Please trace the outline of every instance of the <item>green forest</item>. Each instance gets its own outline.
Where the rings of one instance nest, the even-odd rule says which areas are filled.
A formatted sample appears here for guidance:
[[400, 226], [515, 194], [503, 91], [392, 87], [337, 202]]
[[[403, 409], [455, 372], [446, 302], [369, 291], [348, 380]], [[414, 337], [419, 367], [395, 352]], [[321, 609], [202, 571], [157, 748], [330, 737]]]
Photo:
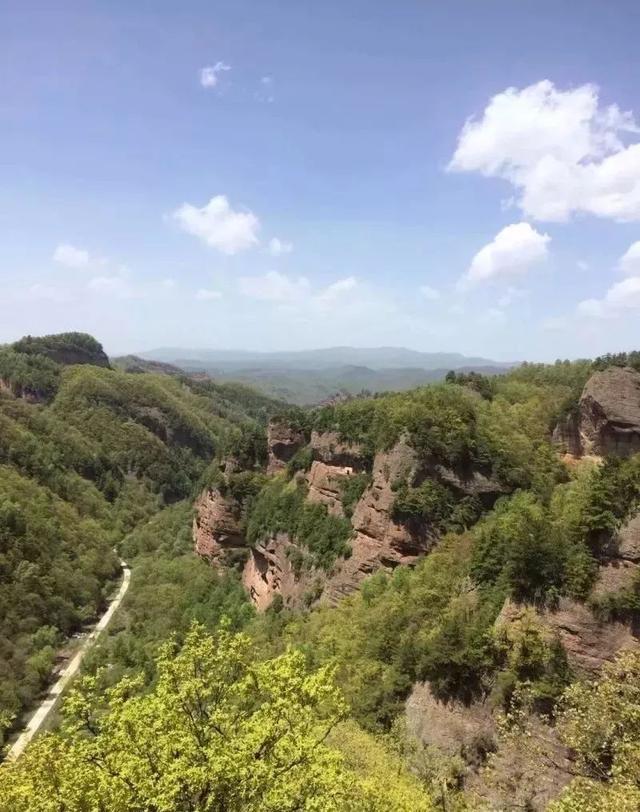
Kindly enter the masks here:
[[[20, 758], [0, 765], [1, 812], [204, 812], [306, 810], [469, 810], [494, 808], [464, 783], [472, 771], [491, 773], [497, 754], [517, 744], [535, 764], [534, 734], [543, 723], [572, 755], [571, 776], [550, 811], [633, 810], [640, 808], [640, 653], [623, 651], [589, 681], [576, 674], [560, 638], [542, 622], [566, 600], [587, 608], [600, 623], [636, 623], [640, 609], [640, 575], [613, 593], [593, 590], [615, 534], [640, 508], [640, 455], [568, 464], [551, 441], [553, 427], [576, 410], [584, 385], [594, 372], [614, 366], [640, 368], [638, 352], [552, 365], [524, 364], [500, 376], [450, 373], [443, 383], [316, 408], [291, 407], [236, 383], [110, 368], [96, 339], [71, 334], [17, 342], [0, 350], [0, 716], [7, 742], [46, 687], [61, 643], [99, 615], [119, 582], [122, 558], [133, 568], [130, 590], [114, 621], [84, 661], [84, 674], [67, 696], [55, 731], [37, 738]], [[295, 608], [275, 599], [266, 613], [257, 613], [240, 581], [239, 565], [220, 571], [193, 553], [194, 500], [205, 489], [214, 489], [239, 506], [247, 552], [281, 532], [296, 544], [295, 572], [331, 575], [354, 551], [353, 511], [374, 480], [374, 459], [402, 442], [409, 446], [422, 468], [395, 475], [392, 515], [400, 526], [427, 525], [438, 543], [414, 565], [371, 574], [353, 593], [333, 606], [311, 595]], [[406, 725], [404, 709], [414, 685], [427, 681], [436, 700], [469, 708], [480, 702], [500, 723], [495, 737], [481, 736], [456, 756], [422, 743]], [[313, 436], [324, 431], [352, 450], [356, 471], [341, 487], [343, 516], [309, 500], [304, 476], [314, 462]], [[267, 475], [268, 421], [287, 422], [304, 440], [280, 472]], [[453, 480], [436, 477], [442, 471], [475, 472], [492, 485], [491, 496], [463, 494]], [[521, 607], [518, 623], [503, 623], [504, 608]]]

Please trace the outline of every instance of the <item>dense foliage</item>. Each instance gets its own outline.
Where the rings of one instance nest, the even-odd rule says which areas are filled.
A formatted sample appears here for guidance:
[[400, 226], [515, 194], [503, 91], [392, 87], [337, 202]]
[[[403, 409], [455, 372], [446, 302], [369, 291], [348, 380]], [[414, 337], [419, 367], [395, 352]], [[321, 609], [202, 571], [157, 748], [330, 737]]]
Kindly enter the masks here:
[[[60, 641], [103, 609], [122, 555], [134, 569], [129, 592], [110, 629], [85, 661], [90, 677], [68, 702], [62, 730], [35, 742], [17, 764], [0, 768], [0, 810], [158, 810], [430, 810], [425, 785], [449, 808], [465, 766], [477, 766], [496, 743], [484, 740], [457, 765], [425, 752], [422, 767], [408, 755], [416, 743], [395, 740], [405, 700], [416, 681], [428, 681], [434, 696], [516, 715], [525, 695], [536, 713], [551, 717], [560, 708], [559, 729], [582, 774], [553, 809], [636, 809], [638, 800], [636, 708], [639, 685], [637, 655], [626, 655], [596, 683], [576, 684], [562, 644], [546, 620], [564, 598], [586, 602], [602, 619], [639, 619], [640, 578], [612, 595], [593, 592], [601, 563], [613, 553], [617, 530], [640, 506], [640, 458], [565, 465], [549, 441], [551, 427], [574, 408], [590, 372], [611, 364], [636, 364], [636, 354], [550, 365], [526, 364], [499, 377], [453, 372], [442, 384], [308, 410], [289, 409], [243, 386], [190, 378], [173, 369], [162, 374], [56, 363], [51, 355], [76, 341], [49, 337], [0, 350], [0, 378], [6, 383], [0, 401], [0, 724], [30, 704], [46, 683]], [[392, 481], [392, 518], [411, 529], [429, 528], [438, 543], [416, 566], [374, 575], [338, 606], [313, 606], [317, 593], [297, 612], [275, 604], [257, 617], [234, 571], [220, 573], [192, 554], [193, 497], [204, 487], [215, 487], [235, 505], [249, 547], [286, 533], [294, 572], [320, 568], [330, 576], [339, 558], [350, 556], [355, 507], [374, 480], [373, 459], [399, 442], [415, 451], [415, 461]], [[315, 460], [312, 445], [303, 446], [277, 476], [267, 476], [266, 420], [276, 414], [310, 439], [312, 431], [331, 431], [351, 447], [355, 471], [337, 481], [345, 517], [309, 501], [303, 475]]]
[[96, 340], [81, 334], [28, 338], [0, 350], [0, 463], [0, 714], [4, 721], [16, 718], [48, 681], [57, 648], [65, 638], [102, 611], [120, 568], [114, 546], [136, 562], [127, 617], [128, 635], [118, 639], [118, 664], [148, 668], [156, 646], [171, 630], [185, 631], [194, 617], [214, 626], [222, 613], [235, 617], [239, 626], [251, 612], [238, 583], [232, 579], [219, 579], [188, 553], [189, 507], [165, 511], [157, 525], [147, 523], [163, 506], [195, 495], [213, 457], [242, 437], [248, 458], [264, 459], [266, 418], [280, 405], [238, 386], [198, 382], [166, 375], [130, 374], [78, 361], [98, 359], [102, 349]]
[[[348, 542], [352, 534], [351, 523], [346, 519], [329, 514], [325, 505], [319, 504], [311, 504], [305, 501], [306, 489], [302, 482], [287, 481], [283, 478], [276, 478], [262, 489], [253, 503], [249, 512], [246, 533], [248, 544], [254, 544], [267, 540], [278, 532], [287, 533], [291, 540], [297, 542], [309, 551], [311, 564], [329, 570], [338, 556], [347, 556], [350, 550]], [[302, 566], [304, 562], [297, 562], [297, 566]]]
[[550, 812], [629, 812], [640, 807], [640, 653], [634, 651], [623, 653], [614, 663], [606, 665], [602, 676], [598, 682], [579, 682], [569, 688], [565, 694], [559, 726], [561, 737], [576, 755], [580, 776], [573, 781], [558, 801], [550, 805]]
[[291, 812], [298, 811], [427, 812], [432, 808], [429, 798], [393, 755], [382, 757], [380, 745], [348, 726], [344, 732], [338, 727], [348, 711], [328, 667], [309, 672], [301, 654], [292, 651], [265, 661], [251, 660], [249, 637], [221, 630], [212, 638], [196, 625], [189, 633], [181, 651], [167, 644], [159, 656], [157, 681], [149, 692], [140, 694], [141, 680], [125, 679], [104, 694], [95, 678], [88, 678], [66, 701], [66, 718], [61, 734], [48, 734], [34, 743], [23, 758], [0, 769], [0, 809], [4, 812], [49, 812], [54, 809], [79, 812], [91, 809], [124, 812], [141, 809], [163, 812]]

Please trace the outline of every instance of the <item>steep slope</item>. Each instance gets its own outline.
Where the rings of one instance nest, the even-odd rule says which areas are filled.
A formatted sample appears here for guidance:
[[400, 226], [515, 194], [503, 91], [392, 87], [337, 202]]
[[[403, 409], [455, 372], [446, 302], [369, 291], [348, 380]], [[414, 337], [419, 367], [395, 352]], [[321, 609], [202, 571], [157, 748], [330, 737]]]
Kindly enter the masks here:
[[111, 369], [97, 341], [85, 335], [67, 334], [40, 339], [28, 338], [0, 351], [0, 374], [5, 384], [0, 390], [0, 714], [3, 728], [29, 704], [49, 677], [56, 650], [64, 638], [90, 620], [101, 609], [119, 571], [118, 558], [113, 548], [122, 538], [169, 503], [196, 495], [198, 482], [216, 454], [238, 445], [238, 436], [264, 442], [264, 431], [260, 426], [277, 404], [244, 388], [183, 380], [165, 375], [129, 374]]
[[295, 606], [321, 599], [333, 603], [356, 589], [361, 581], [375, 571], [414, 563], [448, 530], [470, 526], [504, 494], [531, 480], [535, 466], [549, 467], [551, 477], [557, 462], [537, 459], [538, 449], [545, 440], [552, 402], [535, 404], [528, 427], [522, 424], [522, 406], [503, 397], [484, 399], [466, 386], [448, 385], [425, 388], [408, 394], [360, 400], [297, 415], [294, 423], [280, 420], [269, 423], [267, 473], [271, 478], [247, 499], [229, 502], [235, 473], [224, 479], [224, 500], [215, 486], [201, 497], [193, 532], [197, 547], [218, 562], [224, 558], [219, 548], [227, 543], [236, 550], [246, 547], [243, 579], [256, 605], [263, 610], [278, 596], [287, 605]]

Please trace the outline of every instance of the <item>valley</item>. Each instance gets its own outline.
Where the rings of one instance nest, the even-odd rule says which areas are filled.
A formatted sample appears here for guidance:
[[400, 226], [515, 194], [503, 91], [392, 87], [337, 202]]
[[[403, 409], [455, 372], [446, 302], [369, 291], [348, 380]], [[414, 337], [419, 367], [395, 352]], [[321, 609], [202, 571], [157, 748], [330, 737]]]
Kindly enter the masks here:
[[[57, 730], [11, 752], [0, 770], [0, 809], [21, 812], [40, 781], [66, 799], [74, 782], [80, 803], [94, 784], [125, 799], [113, 811], [130, 810], [139, 791], [151, 809], [162, 792], [195, 794], [206, 791], [192, 770], [206, 758], [208, 791], [241, 809], [279, 808], [282, 797], [302, 798], [308, 790], [294, 762], [313, 770], [324, 809], [468, 810], [609, 808], [610, 798], [634, 798], [634, 778], [625, 755], [640, 746], [627, 722], [620, 741], [615, 720], [635, 713], [640, 665], [637, 633], [640, 587], [640, 363], [636, 352], [582, 361], [522, 365], [495, 375], [452, 370], [441, 383], [307, 408], [268, 397], [244, 385], [197, 376], [160, 363], [149, 372], [134, 359], [113, 367], [94, 338], [74, 334], [26, 340], [0, 349], [0, 497], [2, 644], [0, 711], [7, 737], [25, 712], [42, 701], [37, 723], [83, 663]], [[53, 688], [48, 685], [56, 651], [64, 639], [101, 614], [98, 627]], [[247, 742], [263, 736], [264, 777], [277, 795], [267, 797], [258, 778], [239, 802], [244, 766], [258, 758]], [[605, 724], [616, 772], [602, 773], [599, 723]], [[200, 697], [195, 729], [180, 709], [192, 690]], [[120, 569], [119, 556], [130, 565], [115, 602], [107, 603]], [[218, 743], [237, 748], [233, 781]], [[603, 718], [580, 723], [585, 707], [600, 702]], [[282, 779], [278, 770], [285, 746], [297, 753]], [[604, 698], [624, 686], [630, 694], [613, 707]], [[137, 783], [155, 758], [167, 765]], [[164, 719], [154, 735], [148, 712]], [[316, 705], [306, 681], [326, 697]], [[214, 706], [222, 728], [210, 728]], [[296, 717], [281, 727], [283, 711]]]

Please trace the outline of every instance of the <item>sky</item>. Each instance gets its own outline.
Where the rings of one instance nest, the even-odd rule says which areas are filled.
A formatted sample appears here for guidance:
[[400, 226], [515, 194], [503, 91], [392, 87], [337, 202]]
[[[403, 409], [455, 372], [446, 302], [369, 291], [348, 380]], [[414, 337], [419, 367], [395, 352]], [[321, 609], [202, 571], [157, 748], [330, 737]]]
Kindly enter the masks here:
[[640, 348], [640, 4], [635, 0], [518, 0], [323, 0], [322, 4], [290, 0], [57, 0], [3, 0], [0, 9], [0, 342], [31, 334], [78, 330], [92, 332], [112, 355], [164, 346], [290, 350], [332, 346], [405, 346], [427, 351], [455, 351], [502, 360], [549, 360]]

